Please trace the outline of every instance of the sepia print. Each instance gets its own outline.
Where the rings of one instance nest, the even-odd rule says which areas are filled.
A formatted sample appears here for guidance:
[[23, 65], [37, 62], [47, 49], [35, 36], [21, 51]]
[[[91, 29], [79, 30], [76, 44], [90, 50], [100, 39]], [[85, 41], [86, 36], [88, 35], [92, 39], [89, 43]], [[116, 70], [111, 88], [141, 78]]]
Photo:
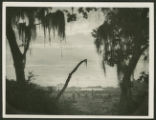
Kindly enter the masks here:
[[87, 5], [69, 5], [61, 3], [44, 3], [34, 6], [30, 3], [18, 3], [17, 7], [16, 4], [7, 3], [4, 8], [4, 36], [3, 40], [5, 48], [5, 67], [3, 70], [3, 87], [4, 91], [3, 96], [3, 104], [4, 116], [15, 115], [23, 115], [31, 117], [31, 115], [41, 115], [53, 117], [54, 116], [60, 117], [63, 115], [72, 117], [77, 116], [96, 117], [101, 116], [103, 119], [106, 115], [110, 117], [117, 116], [143, 116], [147, 117], [153, 115], [152, 107], [153, 103], [152, 99], [153, 93], [153, 55], [153, 40], [152, 29], [150, 26], [153, 12], [149, 5], [141, 7], [140, 6], [134, 7], [127, 3], [126, 5], [122, 4], [118, 6], [111, 7], [105, 5], [95, 4], [83, 3]]

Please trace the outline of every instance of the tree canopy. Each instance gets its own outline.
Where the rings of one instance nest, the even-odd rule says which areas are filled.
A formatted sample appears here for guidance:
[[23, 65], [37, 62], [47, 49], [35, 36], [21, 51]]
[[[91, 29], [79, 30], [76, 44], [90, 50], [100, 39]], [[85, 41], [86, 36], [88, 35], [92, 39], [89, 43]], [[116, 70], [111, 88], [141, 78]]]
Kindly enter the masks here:
[[92, 36], [95, 38], [95, 43], [97, 50], [97, 52], [103, 56], [103, 60], [102, 60], [104, 72], [105, 70], [105, 65], [107, 64], [111, 66], [117, 65], [118, 71], [118, 73], [122, 71], [124, 71], [124, 67], [129, 65], [135, 54], [137, 54], [141, 55], [144, 50], [147, 49], [148, 45], [149, 37], [149, 22], [148, 11], [150, 11], [146, 8], [118, 8], [113, 8], [115, 9], [111, 9], [107, 10], [106, 18], [105, 19], [104, 23], [92, 32]]

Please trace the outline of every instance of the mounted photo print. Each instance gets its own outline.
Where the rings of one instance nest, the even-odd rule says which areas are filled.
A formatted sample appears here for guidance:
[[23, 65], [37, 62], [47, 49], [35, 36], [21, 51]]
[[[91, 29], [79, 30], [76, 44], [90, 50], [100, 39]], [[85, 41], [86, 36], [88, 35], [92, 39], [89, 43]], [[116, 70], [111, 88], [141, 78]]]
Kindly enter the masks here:
[[3, 46], [2, 44], [3, 55], [2, 104], [2, 117], [6, 118], [87, 118], [132, 119], [148, 119], [154, 117], [154, 26], [154, 3], [135, 2], [46, 2], [3, 2], [2, 15], [3, 13], [2, 22]]

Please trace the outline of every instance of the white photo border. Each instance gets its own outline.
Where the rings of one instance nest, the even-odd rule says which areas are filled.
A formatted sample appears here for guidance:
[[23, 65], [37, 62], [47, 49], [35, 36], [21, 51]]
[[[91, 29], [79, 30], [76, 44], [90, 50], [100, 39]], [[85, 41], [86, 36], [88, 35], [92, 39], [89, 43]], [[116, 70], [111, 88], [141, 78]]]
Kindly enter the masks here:
[[[154, 3], [140, 2], [3, 2], [2, 4], [3, 8], [2, 9], [2, 66], [3, 64], [2, 73], [2, 117], [5, 118], [107, 118], [118, 119], [116, 118], [125, 119], [148, 119], [146, 118], [150, 119], [154, 118]], [[149, 80], [149, 89], [148, 112], [148, 116], [129, 116], [109, 115], [31, 115], [19, 114], [21, 115], [15, 114], [6, 114], [6, 7], [100, 7], [115, 8], [113, 7], [120, 8], [149, 8]]]

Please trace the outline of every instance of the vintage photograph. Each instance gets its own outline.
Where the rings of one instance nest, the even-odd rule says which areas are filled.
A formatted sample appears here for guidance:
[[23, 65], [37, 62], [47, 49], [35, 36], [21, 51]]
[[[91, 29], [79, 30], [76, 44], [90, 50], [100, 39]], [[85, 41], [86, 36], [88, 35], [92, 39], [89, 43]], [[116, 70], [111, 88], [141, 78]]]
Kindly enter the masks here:
[[[3, 108], [5, 115], [51, 115], [51, 117], [54, 115], [72, 115], [81, 116], [88, 115], [93, 116], [149, 116], [149, 112], [152, 108], [153, 102], [150, 95], [154, 95], [152, 90], [154, 83], [152, 66], [154, 66], [152, 58], [153, 56], [154, 50], [151, 43], [154, 43], [152, 33], [152, 29], [150, 26], [150, 20], [152, 19], [150, 7], [133, 7], [128, 2], [126, 7], [99, 5], [100, 6], [92, 4], [87, 6], [89, 3], [83, 6], [83, 5], [63, 6], [61, 2], [56, 4], [50, 3], [44, 3], [40, 6], [34, 6], [30, 3], [21, 3], [16, 6], [10, 2], [4, 8], [4, 39], [3, 37], [5, 52], [4, 51], [5, 61], [5, 68], [3, 72], [3, 91], [4, 103]], [[151, 91], [149, 95], [149, 90]]]

